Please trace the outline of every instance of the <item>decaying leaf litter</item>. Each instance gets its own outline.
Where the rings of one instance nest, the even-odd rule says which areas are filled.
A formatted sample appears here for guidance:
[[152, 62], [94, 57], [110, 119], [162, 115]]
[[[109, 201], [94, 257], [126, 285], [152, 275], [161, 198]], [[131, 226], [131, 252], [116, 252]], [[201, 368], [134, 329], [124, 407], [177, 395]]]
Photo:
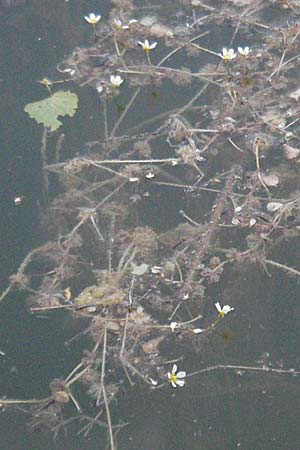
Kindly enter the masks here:
[[[296, 261], [293, 268], [275, 257], [299, 237], [299, 84], [299, 1], [219, 1], [205, 3], [197, 0], [165, 1], [164, 6], [148, 1], [142, 8], [132, 0], [116, 0], [108, 19], [87, 16], [87, 26], [91, 25], [91, 47], [76, 47], [66, 60], [57, 63], [57, 81], [41, 80], [49, 91], [47, 99], [26, 106], [25, 111], [44, 126], [42, 140], [44, 209], [43, 226], [48, 230], [49, 240], [28, 254], [2, 295], [2, 301], [12, 289], [28, 292], [29, 309], [34, 314], [62, 310], [81, 323], [81, 330], [73, 339], [89, 336], [89, 345], [71, 373], [52, 381], [49, 398], [27, 400], [1, 400], [2, 408], [19, 404], [32, 408], [32, 429], [47, 427], [56, 433], [71, 420], [65, 412], [65, 404], [72, 403], [74, 420], [78, 419], [80, 432], [88, 434], [92, 428], [106, 421], [110, 448], [117, 449], [117, 432], [122, 424], [116, 424], [111, 413], [111, 403], [122, 389], [120, 381], [133, 387], [140, 379], [151, 389], [182, 385], [178, 370], [185, 366], [181, 347], [188, 342], [197, 353], [210, 344], [210, 336], [218, 330], [223, 320], [233, 320], [239, 313], [241, 298], [232, 297], [230, 306], [214, 301], [216, 294], [223, 296], [218, 280], [231, 276], [234, 270], [241, 272], [260, 266], [266, 277], [275, 276], [278, 270], [289, 276], [300, 277]], [[75, 92], [91, 88], [99, 100], [103, 127], [101, 140], [82, 143], [82, 153], [65, 159], [64, 135], [56, 131], [61, 125], [58, 116], [73, 115], [78, 107]], [[289, 369], [251, 365], [216, 365], [187, 374], [187, 378], [218, 370], [241, 370], [291, 373]], [[83, 409], [76, 395], [78, 385], [82, 385], [92, 402], [90, 408]], [[55, 97], [64, 99], [72, 97], [72, 106], [54, 102]], [[60, 192], [53, 197], [49, 191], [54, 183], [60, 185]], [[57, 84], [67, 79], [68, 90], [55, 90]], [[147, 109], [139, 122], [140, 98]], [[135, 126], [126, 127], [127, 119], [133, 114]], [[32, 270], [39, 263], [44, 273], [36, 275]], [[168, 355], [170, 342], [174, 351]], [[222, 46], [227, 35], [227, 47]]]

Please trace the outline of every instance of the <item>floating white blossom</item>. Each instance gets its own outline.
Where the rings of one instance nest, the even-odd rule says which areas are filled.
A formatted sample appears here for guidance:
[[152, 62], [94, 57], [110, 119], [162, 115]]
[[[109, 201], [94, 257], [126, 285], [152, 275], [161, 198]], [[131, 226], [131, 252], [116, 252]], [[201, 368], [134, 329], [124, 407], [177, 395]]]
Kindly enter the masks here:
[[176, 388], [178, 384], [178, 386], [183, 387], [185, 383], [185, 382], [184, 378], [186, 377], [186, 373], [185, 371], [181, 371], [177, 372], [177, 365], [175, 364], [174, 363], [171, 373], [169, 371], [168, 374], [167, 374], [169, 382], [171, 383], [172, 387]]
[[147, 179], [151, 179], [154, 178], [155, 174], [153, 172], [149, 172], [145, 175]]
[[175, 330], [175, 329], [177, 326], [178, 325], [177, 322], [171, 322], [170, 327], [170, 328], [172, 331], [173, 333]]
[[231, 311], [235, 310], [234, 309], [234, 308], [228, 305], [224, 305], [222, 308], [219, 302], [218, 302], [214, 304], [220, 316], [223, 317]]
[[226, 62], [228, 62], [232, 60], [237, 56], [235, 52], [232, 48], [228, 50], [227, 48], [223, 48], [222, 50], [222, 54], [219, 54], [220, 57]]
[[148, 40], [146, 40], [143, 42], [139, 41], [138, 43], [141, 47], [142, 45], [143, 50], [148, 53], [151, 50], [155, 48], [156, 48], [157, 44], [157, 42], [153, 42], [151, 45]]
[[121, 20], [119, 19], [114, 19], [114, 24], [118, 31], [119, 30], [128, 30], [133, 23], [137, 23], [137, 20], [133, 19], [128, 22], [128, 24], [123, 24]]
[[238, 51], [240, 55], [244, 57], [248, 57], [250, 52], [251, 52], [250, 48], [247, 46], [243, 48], [242, 47], [238, 47]]
[[84, 16], [85, 20], [89, 23], [93, 25], [95, 25], [100, 21], [101, 17], [101, 15], [97, 15], [93, 13], [90, 13], [86, 16]]
[[117, 88], [120, 87], [124, 80], [120, 77], [122, 76], [116, 75], [111, 75], [110, 78], [110, 82], [113, 88]]

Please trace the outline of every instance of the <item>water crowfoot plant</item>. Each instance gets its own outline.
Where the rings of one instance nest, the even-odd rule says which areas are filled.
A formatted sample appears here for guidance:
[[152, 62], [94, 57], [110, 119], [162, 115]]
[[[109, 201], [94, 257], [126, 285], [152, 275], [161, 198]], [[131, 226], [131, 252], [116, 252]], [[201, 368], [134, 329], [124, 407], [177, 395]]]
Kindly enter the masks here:
[[[278, 367], [271, 367], [256, 359], [256, 363], [244, 361], [271, 342], [273, 332], [277, 343], [280, 324], [270, 326], [270, 305], [282, 301], [277, 275], [288, 274], [287, 283], [293, 292], [300, 272], [295, 250], [300, 228], [299, 161], [299, 88], [297, 84], [299, 30], [289, 22], [279, 30], [277, 22], [268, 21], [270, 2], [256, 2], [259, 8], [240, 9], [228, 1], [214, 0], [214, 8], [203, 15], [201, 2], [187, 0], [175, 2], [179, 12], [174, 15], [174, 1], [165, 0], [154, 8], [129, 0], [115, 0], [107, 23], [101, 23], [98, 42], [85, 48], [80, 40], [72, 53], [58, 65], [60, 74], [72, 74], [72, 90], [80, 90], [80, 108], [91, 113], [74, 116], [77, 105], [75, 94], [66, 91], [24, 109], [43, 126], [41, 148], [44, 173], [49, 174], [49, 200], [41, 212], [46, 243], [28, 254], [0, 297], [0, 302], [16, 291], [27, 295], [30, 314], [47, 315], [49, 325], [56, 332], [56, 318], [68, 319], [68, 328], [57, 333], [62, 353], [67, 346], [66, 366], [60, 380], [51, 384], [46, 399], [32, 399], [34, 426], [45, 423], [56, 434], [71, 422], [87, 420], [89, 426], [80, 428], [87, 436], [94, 427], [96, 438], [108, 439], [110, 448], [142, 448], [135, 440], [139, 428], [131, 411], [124, 419], [130, 421], [132, 441], [124, 443], [127, 431], [117, 433], [124, 422], [119, 411], [128, 410], [132, 398], [159, 397], [160, 408], [173, 425], [170, 403], [176, 399], [162, 390], [169, 384], [176, 388], [184, 385], [186, 377], [198, 376], [204, 389], [193, 389], [193, 382], [183, 394], [199, 397], [212, 395], [226, 403], [227, 397], [258, 389], [262, 401], [260, 379], [255, 379], [255, 371], [264, 376], [264, 389], [272, 381], [278, 393], [278, 382], [271, 374], [290, 376], [289, 389], [296, 385], [299, 371], [282, 369], [284, 362], [276, 361]], [[229, 347], [254, 317], [248, 330], [262, 337], [252, 352], [244, 353], [242, 346]], [[187, 415], [175, 425], [188, 422], [194, 428], [194, 416], [200, 414], [206, 421], [207, 407], [197, 400], [197, 411], [187, 403]], [[158, 432], [158, 442], [148, 448], [199, 448], [203, 443], [180, 442], [166, 446]], [[250, 60], [250, 46], [256, 47], [255, 57], [251, 58], [251, 82], [245, 87], [242, 69]], [[216, 45], [226, 42], [248, 42], [249, 47], [219, 51]], [[290, 311], [298, 312], [294, 299], [284, 299], [285, 308], [278, 308], [287, 321]], [[129, 99], [118, 119], [114, 106], [122, 85], [122, 98]], [[216, 370], [231, 370], [232, 381], [226, 386], [221, 378], [214, 375]], [[149, 54], [160, 43], [161, 60], [153, 66]], [[157, 102], [149, 102], [149, 88], [153, 83], [160, 93]], [[240, 311], [241, 296], [243, 300], [243, 314], [234, 314], [227, 331], [228, 321], [223, 317], [234, 310]], [[209, 442], [210, 448], [223, 448], [227, 433], [220, 433], [220, 442]], [[86, 142], [81, 132], [73, 134], [72, 126], [88, 130], [87, 136], [94, 136]], [[84, 19], [95, 28], [101, 17], [94, 14]], [[2, 399], [0, 405], [13, 407], [15, 401]], [[236, 448], [236, 442], [226, 442], [226, 448]], [[139, 21], [128, 21], [132, 11]], [[136, 43], [147, 55], [147, 65]], [[241, 378], [244, 371], [253, 372], [252, 376]], [[188, 373], [178, 370], [177, 365], [190, 369]], [[99, 95], [93, 105], [91, 91]], [[64, 126], [63, 134], [57, 135], [58, 126]], [[222, 299], [213, 306], [211, 298]], [[187, 27], [185, 17], [193, 18]], [[225, 339], [228, 353], [222, 350]], [[68, 119], [61, 123], [59, 119], [66, 115]], [[245, 403], [254, 402], [252, 395]], [[164, 398], [169, 401], [164, 411]], [[294, 336], [297, 330], [291, 321]], [[212, 433], [204, 437], [211, 441]]]
[[142, 47], [146, 54], [147, 60], [150, 67], [152, 67], [152, 64], [150, 56], [150, 51], [156, 48], [157, 46], [157, 42], [153, 42], [151, 45], [147, 39], [143, 42], [139, 41], [138, 44]]

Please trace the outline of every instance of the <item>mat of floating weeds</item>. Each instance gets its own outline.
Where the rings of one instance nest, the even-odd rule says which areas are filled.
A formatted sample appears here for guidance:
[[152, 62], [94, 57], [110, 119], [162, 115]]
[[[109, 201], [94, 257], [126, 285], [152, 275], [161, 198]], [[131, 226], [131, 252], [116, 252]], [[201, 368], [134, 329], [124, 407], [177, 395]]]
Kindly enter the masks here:
[[[240, 305], [245, 277], [259, 269], [263, 278], [279, 271], [298, 278], [297, 261], [290, 267], [280, 257], [293, 245], [299, 234], [299, 194], [298, 190], [299, 138], [299, 90], [297, 77], [299, 30], [295, 20], [299, 7], [298, 2], [229, 1], [204, 3], [192, 0], [183, 2], [165, 2], [163, 8], [158, 4], [149, 15], [130, 1], [117, 1], [108, 20], [100, 19], [91, 28], [90, 46], [76, 48], [67, 59], [58, 64], [58, 74], [73, 82], [73, 91], [93, 90], [101, 111], [102, 136], [98, 141], [82, 142], [82, 152], [75, 154], [64, 148], [63, 137], [53, 133], [55, 127], [44, 128], [42, 146], [45, 196], [44, 225], [49, 231], [50, 240], [29, 254], [1, 298], [14, 288], [30, 292], [30, 312], [37, 313], [64, 311], [81, 324], [80, 336], [89, 336], [89, 344], [75, 368], [51, 384], [48, 397], [26, 402], [34, 405], [32, 429], [44, 424], [55, 430], [66, 413], [66, 404], [71, 402], [80, 415], [83, 409], [73, 387], [81, 383], [97, 408], [87, 407], [88, 431], [92, 427], [96, 409], [101, 405], [108, 424], [110, 447], [116, 448], [110, 409], [112, 400], [117, 396], [121, 381], [130, 387], [140, 379], [150, 388], [183, 387], [190, 377], [216, 370], [273, 371], [263, 365], [222, 365], [218, 360], [210, 367], [200, 366], [186, 377], [186, 345], [192, 354], [201, 351], [209, 354], [209, 346], [217, 334], [230, 342], [231, 334], [224, 329], [224, 321], [232, 323], [238, 318]], [[60, 193], [53, 198], [48, 196], [48, 183], [59, 183]], [[51, 152], [46, 153], [54, 141], [60, 160], [51, 160]], [[45, 275], [36, 277], [33, 269], [38, 264], [45, 268]], [[3, 407], [16, 404], [14, 400], [2, 400]], [[281, 368], [273, 370], [284, 375], [288, 370]]]

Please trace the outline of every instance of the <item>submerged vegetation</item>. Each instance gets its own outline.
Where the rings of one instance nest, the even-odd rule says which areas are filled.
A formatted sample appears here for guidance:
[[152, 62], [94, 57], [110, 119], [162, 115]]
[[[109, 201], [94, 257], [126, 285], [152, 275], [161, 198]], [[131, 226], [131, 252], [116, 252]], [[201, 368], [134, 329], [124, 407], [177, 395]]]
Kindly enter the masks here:
[[[300, 11], [299, 2], [230, 0], [204, 2], [197, 0], [146, 2], [144, 9], [134, 0], [114, 0], [111, 14], [106, 20], [96, 11], [82, 18], [91, 26], [91, 46], [77, 48], [57, 66], [57, 80], [41, 82], [48, 89], [49, 98], [26, 106], [26, 112], [44, 126], [41, 146], [43, 178], [43, 225], [50, 239], [28, 254], [1, 296], [1, 301], [13, 290], [28, 292], [28, 308], [34, 314], [67, 313], [77, 324], [73, 340], [83, 340], [84, 349], [76, 367], [51, 383], [48, 398], [20, 400], [0, 399], [2, 408], [22, 404], [32, 415], [31, 430], [48, 428], [57, 435], [67, 424], [78, 420], [80, 432], [86, 435], [95, 427], [104, 428], [108, 435], [109, 449], [117, 449], [117, 433], [126, 423], [116, 424], [111, 411], [113, 402], [129, 386], [135, 386], [140, 379], [148, 389], [186, 388], [191, 379], [208, 372], [231, 370], [239, 374], [248, 371], [298, 375], [294, 369], [242, 361], [233, 365], [208, 358], [208, 364], [189, 371], [184, 347], [194, 354], [207, 353], [213, 335], [219, 335], [228, 343], [232, 333], [224, 328], [224, 323], [234, 323], [243, 308], [243, 288], [247, 275], [258, 270], [265, 279], [276, 277], [280, 270], [286, 277], [300, 277], [300, 268], [284, 263], [286, 249], [296, 245], [300, 227], [299, 163], [300, 159], [300, 140], [298, 71], [300, 30], [297, 21]], [[74, 91], [93, 90], [101, 109], [102, 139], [82, 144], [82, 152], [76, 155], [64, 147], [64, 134], [58, 135], [59, 116], [76, 114], [77, 98]], [[80, 384], [91, 401], [82, 406]], [[68, 90], [55, 92], [55, 84], [68, 83]], [[126, 125], [131, 114], [133, 126]]]

